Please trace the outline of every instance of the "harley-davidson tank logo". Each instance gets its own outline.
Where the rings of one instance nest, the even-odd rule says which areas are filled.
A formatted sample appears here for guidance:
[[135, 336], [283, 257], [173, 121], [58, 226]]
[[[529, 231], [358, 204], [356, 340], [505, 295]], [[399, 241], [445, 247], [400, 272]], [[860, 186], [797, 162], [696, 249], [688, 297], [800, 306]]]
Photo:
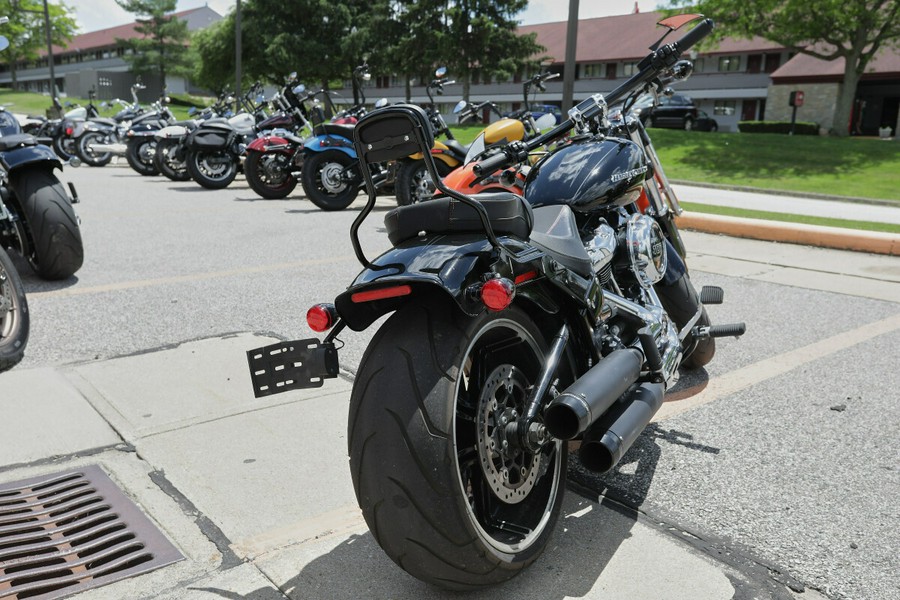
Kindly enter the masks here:
[[647, 172], [648, 168], [646, 165], [639, 168], [626, 171], [619, 173], [614, 173], [611, 177], [611, 181], [615, 183], [623, 180], [632, 178], [643, 174]]

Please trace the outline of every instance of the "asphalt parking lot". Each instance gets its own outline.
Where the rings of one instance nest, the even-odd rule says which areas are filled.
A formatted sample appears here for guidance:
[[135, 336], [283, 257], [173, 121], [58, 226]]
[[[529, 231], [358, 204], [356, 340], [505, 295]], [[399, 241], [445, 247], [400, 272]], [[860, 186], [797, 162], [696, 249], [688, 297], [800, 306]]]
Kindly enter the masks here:
[[[330, 493], [353, 499], [346, 471], [345, 396], [371, 331], [342, 335], [341, 361], [347, 375], [314, 394], [306, 393], [263, 405], [252, 398], [240, 345], [263, 345], [267, 339], [310, 337], [305, 321], [306, 308], [341, 292], [359, 270], [347, 234], [356, 210], [325, 214], [301, 197], [271, 202], [258, 198], [240, 178], [228, 189], [214, 192], [157, 177], [140, 177], [127, 167], [66, 169], [61, 178], [77, 185], [86, 264], [73, 280], [51, 283], [35, 279], [21, 262], [33, 321], [26, 360], [2, 378], [61, 372], [114, 432], [99, 448], [77, 441], [42, 455], [24, 451], [0, 461], [0, 483], [91, 456], [108, 456], [113, 469], [124, 460], [115, 449], [122, 441], [129, 443], [147, 472], [166, 475], [153, 493], [181, 498], [213, 523], [197, 536], [210, 538], [221, 555], [206, 568], [181, 569], [187, 582], [217, 573], [217, 584], [204, 587], [251, 597], [430, 597], [432, 592], [396, 571], [344, 501], [333, 503]], [[571, 503], [553, 549], [522, 578], [490, 596], [633, 598], [812, 598], [892, 600], [900, 596], [900, 444], [900, 372], [895, 348], [900, 344], [900, 259], [688, 233], [686, 237], [694, 283], [723, 286], [727, 302], [709, 309], [714, 322], [746, 321], [749, 330], [741, 340], [721, 339], [715, 359], [704, 371], [685, 373], [658, 416], [613, 475], [597, 477], [570, 463]], [[273, 422], [260, 422], [247, 440], [234, 430], [200, 431], [252, 410], [271, 411]], [[383, 199], [360, 233], [369, 256], [387, 247], [380, 220], [393, 203]], [[666, 543], [686, 547], [702, 561], [681, 563], [673, 572], [643, 579], [643, 571], [656, 572]], [[216, 458], [229, 455], [223, 436], [244, 452], [233, 456], [246, 472], [217, 472]], [[314, 486], [317, 468], [337, 478], [302, 500], [293, 495]], [[294, 466], [289, 472], [260, 464], [277, 453], [287, 453]], [[228, 398], [226, 410], [203, 405], [212, 388]], [[240, 591], [226, 582], [253, 566], [258, 569]], [[691, 571], [711, 588], [678, 587]], [[255, 490], [222, 492], [245, 476]], [[359, 582], [340, 576], [351, 564]], [[303, 454], [284, 447], [294, 436]]]

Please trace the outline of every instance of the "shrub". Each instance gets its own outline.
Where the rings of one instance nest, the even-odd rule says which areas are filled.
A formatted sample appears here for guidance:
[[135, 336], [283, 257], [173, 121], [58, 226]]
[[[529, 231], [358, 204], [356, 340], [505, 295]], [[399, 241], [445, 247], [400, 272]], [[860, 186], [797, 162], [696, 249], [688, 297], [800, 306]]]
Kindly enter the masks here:
[[[791, 123], [782, 121], [739, 121], [738, 126], [740, 133], [773, 133], [788, 134], [791, 130]], [[794, 125], [794, 134], [799, 135], [818, 135], [819, 131], [818, 124], [809, 122], [796, 122]]]

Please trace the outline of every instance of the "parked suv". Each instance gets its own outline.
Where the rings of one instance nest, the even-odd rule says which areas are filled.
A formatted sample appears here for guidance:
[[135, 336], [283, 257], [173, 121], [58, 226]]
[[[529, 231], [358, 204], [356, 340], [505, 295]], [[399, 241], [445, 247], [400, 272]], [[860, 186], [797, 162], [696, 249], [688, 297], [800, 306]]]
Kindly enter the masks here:
[[652, 107], [652, 101], [645, 101], [643, 106], [640, 106], [641, 102], [635, 105], [633, 111], [642, 121], [646, 127], [661, 127], [678, 128], [688, 130], [694, 129], [698, 118], [698, 110], [690, 97], [680, 94], [675, 94], [670, 97], [662, 96], [657, 107]]

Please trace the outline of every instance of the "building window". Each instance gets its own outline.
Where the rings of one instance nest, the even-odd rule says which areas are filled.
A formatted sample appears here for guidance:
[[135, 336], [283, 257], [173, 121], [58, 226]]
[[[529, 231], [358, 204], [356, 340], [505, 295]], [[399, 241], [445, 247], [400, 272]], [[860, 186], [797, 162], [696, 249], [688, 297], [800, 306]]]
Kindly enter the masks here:
[[717, 100], [714, 105], [713, 114], [719, 116], [733, 116], [736, 111], [736, 100]]
[[775, 53], [770, 53], [765, 56], [765, 73], [771, 73], [778, 69], [781, 62], [781, 58], [780, 54]]
[[718, 70], [721, 72], [738, 71], [740, 67], [740, 57], [736, 55], [732, 56], [721, 56], [718, 60]]
[[602, 65], [599, 63], [590, 63], [586, 64], [581, 64], [581, 78], [586, 79], [594, 79], [602, 77]]
[[616, 70], [617, 66], [616, 63], [608, 63], [606, 66], [606, 79], [616, 79]]
[[636, 68], [637, 62], [628, 62], [623, 64], [623, 70], [622, 75], [625, 77], [630, 77], [636, 73]]

